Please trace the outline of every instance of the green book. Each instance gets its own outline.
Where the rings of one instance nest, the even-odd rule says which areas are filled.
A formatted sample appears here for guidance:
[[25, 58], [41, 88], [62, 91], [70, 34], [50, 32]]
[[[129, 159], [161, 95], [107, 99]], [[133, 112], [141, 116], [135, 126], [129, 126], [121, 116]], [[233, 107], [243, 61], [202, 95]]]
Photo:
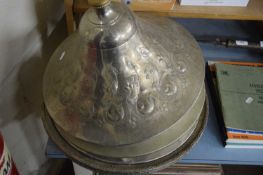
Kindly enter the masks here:
[[234, 139], [263, 140], [263, 68], [261, 67], [245, 66], [217, 63], [215, 64], [216, 70], [216, 74], [218, 90], [221, 104], [221, 108], [228, 139]]

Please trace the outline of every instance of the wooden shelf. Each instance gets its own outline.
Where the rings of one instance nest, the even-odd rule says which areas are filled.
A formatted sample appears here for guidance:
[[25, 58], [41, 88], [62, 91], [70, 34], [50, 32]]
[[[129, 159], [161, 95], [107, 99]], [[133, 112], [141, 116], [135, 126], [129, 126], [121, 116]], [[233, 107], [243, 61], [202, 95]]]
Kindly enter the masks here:
[[191, 18], [200, 18], [219, 19], [223, 19], [244, 20], [263, 20], [263, 0], [250, 0], [250, 1], [247, 7], [206, 7], [202, 6], [198, 7], [194, 6], [181, 6], [178, 4], [175, 5], [174, 10], [165, 12], [156, 12], [161, 15], [178, 17]]
[[[146, 11], [142, 11], [145, 12], [152, 13], [156, 15], [167, 16], [171, 17], [192, 18], [196, 18], [217, 19], [221, 19], [244, 20], [254, 20], [263, 21], [263, 0], [250, 0], [250, 1], [247, 7], [212, 7], [198, 6], [200, 7], [194, 6], [180, 6], [179, 4], [175, 4], [173, 10], [165, 11], [151, 10], [150, 8]], [[80, 17], [89, 7], [87, 0], [64, 0], [66, 14], [68, 33], [74, 32], [76, 25], [76, 16]], [[135, 8], [131, 10], [138, 12]]]
[[[147, 12], [154, 13], [159, 15], [173, 17], [194, 18], [198, 18], [219, 19], [223, 19], [244, 20], [263, 20], [263, 0], [250, 0], [250, 1], [247, 7], [211, 7], [199, 6], [201, 7], [193, 6], [181, 6], [178, 4], [175, 5], [173, 10], [169, 11], [165, 11], [147, 10]], [[74, 12], [77, 13], [83, 13], [88, 7], [87, 0], [75, 0], [74, 5]], [[132, 10], [136, 11], [138, 10], [134, 9]]]

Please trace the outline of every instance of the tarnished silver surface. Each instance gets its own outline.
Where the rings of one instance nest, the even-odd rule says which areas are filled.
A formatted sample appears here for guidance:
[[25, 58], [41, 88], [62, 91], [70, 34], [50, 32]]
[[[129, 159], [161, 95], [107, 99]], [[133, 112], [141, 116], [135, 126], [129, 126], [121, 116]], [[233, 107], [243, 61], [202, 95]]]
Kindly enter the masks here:
[[138, 143], [119, 146], [103, 146], [96, 144], [91, 144], [71, 136], [66, 133], [62, 129], [58, 127], [58, 129], [63, 137], [77, 149], [85, 154], [91, 155], [92, 153], [94, 158], [106, 161], [113, 163], [139, 163], [147, 161], [151, 161], [162, 157], [172, 152], [179, 147], [190, 137], [192, 133], [195, 128], [199, 118], [196, 116], [200, 116], [203, 109], [205, 97], [205, 89], [203, 89], [199, 95], [198, 101], [195, 102], [194, 105], [182, 118], [169, 128], [159, 134], [148, 139]]
[[89, 156], [104, 162], [122, 164], [136, 164], [156, 160], [169, 154], [179, 147], [190, 137], [195, 129], [205, 102], [204, 73], [204, 64], [202, 54], [198, 45], [191, 35], [180, 25], [169, 19], [144, 15], [139, 17], [135, 16], [124, 6], [118, 3], [107, 3], [102, 7], [91, 8], [83, 15], [78, 31], [67, 38], [58, 48], [52, 56], [47, 66], [44, 78], [44, 86], [43, 90], [45, 105], [48, 112], [62, 136], [76, 149]]

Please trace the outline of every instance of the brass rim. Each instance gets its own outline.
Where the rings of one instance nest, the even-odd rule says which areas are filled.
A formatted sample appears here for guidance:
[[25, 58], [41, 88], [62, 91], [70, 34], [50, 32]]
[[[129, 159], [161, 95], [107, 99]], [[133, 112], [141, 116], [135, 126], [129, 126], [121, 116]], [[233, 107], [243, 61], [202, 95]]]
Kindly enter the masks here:
[[96, 7], [102, 7], [110, 3], [110, 0], [88, 0], [88, 4], [91, 6]]

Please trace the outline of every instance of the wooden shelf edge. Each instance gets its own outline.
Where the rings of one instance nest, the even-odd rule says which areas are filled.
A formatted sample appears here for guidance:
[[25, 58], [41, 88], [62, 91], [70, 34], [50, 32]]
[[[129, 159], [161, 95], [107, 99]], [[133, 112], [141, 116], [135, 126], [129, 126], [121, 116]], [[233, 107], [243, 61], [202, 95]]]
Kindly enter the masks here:
[[155, 15], [165, 16], [170, 17], [189, 18], [205, 19], [209, 19], [234, 20], [252, 20], [263, 21], [263, 16], [245, 16], [227, 15], [228, 14], [224, 15], [220, 14], [221, 15], [216, 14], [212, 14], [200, 13], [196, 14], [190, 13], [192, 14], [180, 12], [166, 11], [134, 11], [137, 13], [149, 13]]

